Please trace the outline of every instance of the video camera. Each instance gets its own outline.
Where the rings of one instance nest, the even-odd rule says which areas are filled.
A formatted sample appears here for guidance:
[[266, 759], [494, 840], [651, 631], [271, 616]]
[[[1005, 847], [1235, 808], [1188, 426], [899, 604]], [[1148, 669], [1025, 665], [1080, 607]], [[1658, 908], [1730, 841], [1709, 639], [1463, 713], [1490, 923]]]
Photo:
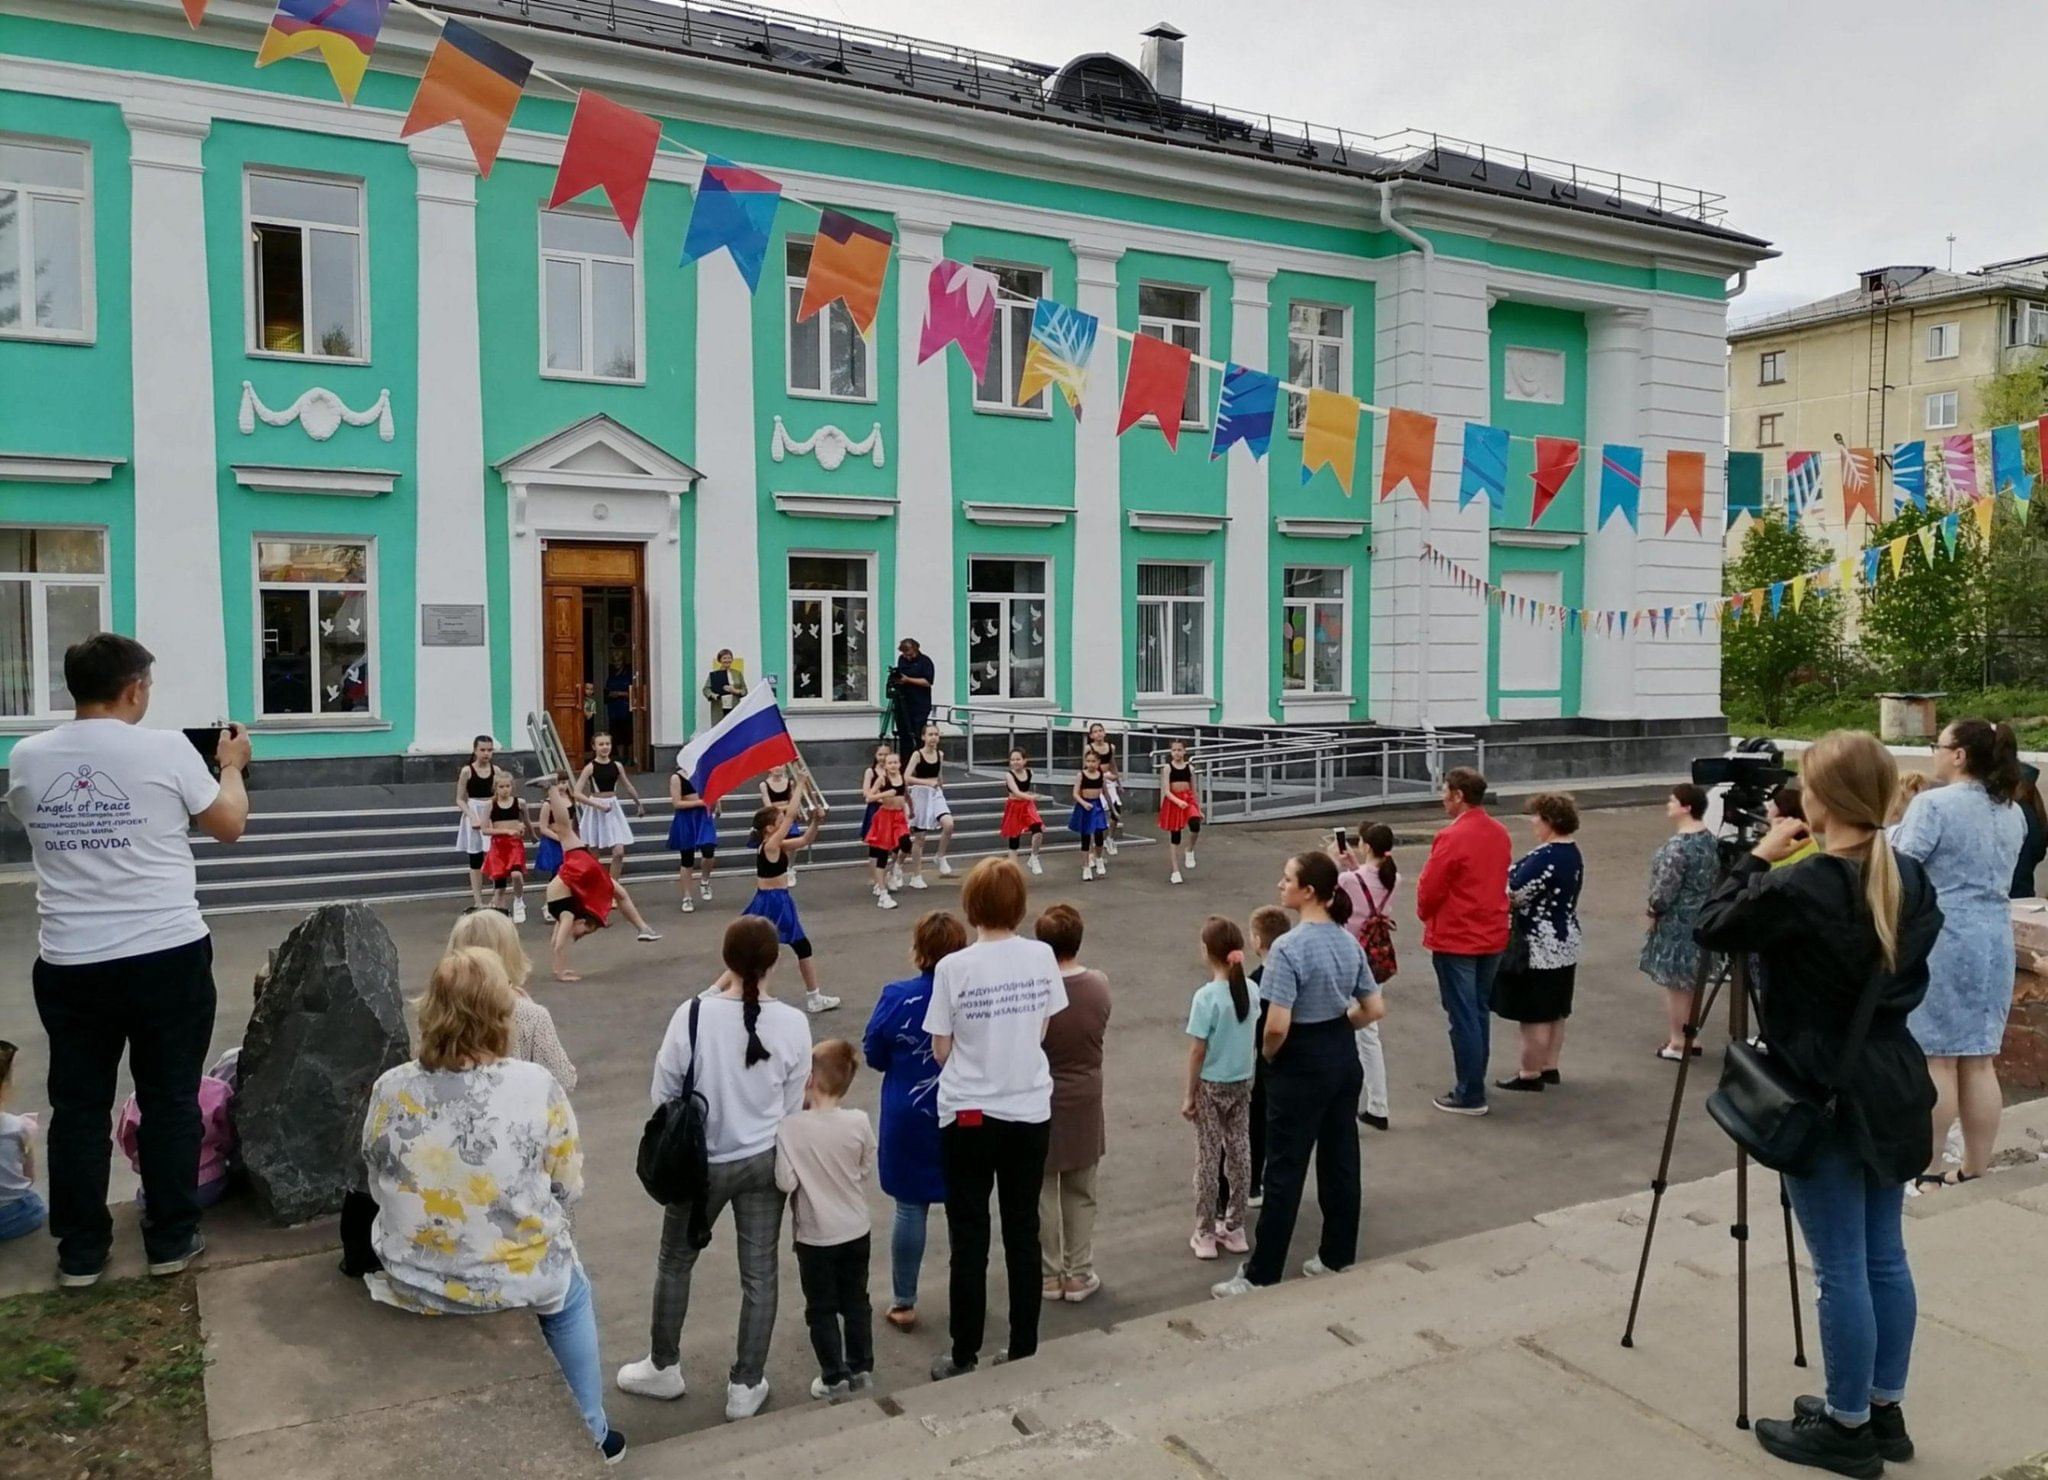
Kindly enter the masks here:
[[1792, 780], [1794, 773], [1782, 764], [1782, 753], [1770, 739], [1759, 736], [1720, 756], [1695, 758], [1691, 764], [1691, 780], [1721, 802], [1719, 835], [1724, 854], [1738, 854], [1752, 849], [1770, 825], [1764, 808], [1774, 790]]

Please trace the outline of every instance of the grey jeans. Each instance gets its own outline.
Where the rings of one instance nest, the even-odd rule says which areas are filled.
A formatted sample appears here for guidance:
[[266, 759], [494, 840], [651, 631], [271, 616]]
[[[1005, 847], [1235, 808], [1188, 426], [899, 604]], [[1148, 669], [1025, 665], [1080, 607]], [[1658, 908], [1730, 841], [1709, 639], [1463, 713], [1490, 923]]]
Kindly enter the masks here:
[[[762, 1382], [777, 1310], [779, 1234], [785, 1198], [775, 1181], [775, 1155], [772, 1150], [747, 1159], [710, 1165], [704, 1224], [712, 1228], [729, 1203], [733, 1211], [742, 1297], [735, 1360], [728, 1377], [732, 1383], [752, 1387]], [[655, 1366], [668, 1369], [679, 1364], [681, 1332], [687, 1315], [693, 1268], [701, 1251], [689, 1238], [692, 1208], [685, 1204], [665, 1207], [652, 1308], [650, 1351]]]

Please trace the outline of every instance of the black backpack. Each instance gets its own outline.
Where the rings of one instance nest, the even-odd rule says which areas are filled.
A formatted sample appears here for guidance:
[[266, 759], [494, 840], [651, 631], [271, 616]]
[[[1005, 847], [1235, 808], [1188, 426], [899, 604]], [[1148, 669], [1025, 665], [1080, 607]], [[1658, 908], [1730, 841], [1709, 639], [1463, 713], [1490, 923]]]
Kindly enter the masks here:
[[700, 1001], [694, 999], [689, 1006], [688, 1029], [690, 1060], [680, 1095], [656, 1107], [644, 1127], [637, 1154], [636, 1171], [641, 1183], [652, 1199], [665, 1205], [703, 1205], [708, 1184], [707, 1126], [708, 1104], [698, 1088], [697, 1032]]

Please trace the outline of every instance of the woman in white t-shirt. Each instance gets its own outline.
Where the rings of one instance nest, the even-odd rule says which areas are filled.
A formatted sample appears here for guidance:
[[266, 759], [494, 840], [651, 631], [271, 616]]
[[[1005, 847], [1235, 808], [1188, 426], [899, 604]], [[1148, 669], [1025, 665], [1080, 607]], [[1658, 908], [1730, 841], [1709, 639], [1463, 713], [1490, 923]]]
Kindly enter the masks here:
[[1038, 1345], [1040, 1235], [1038, 1201], [1049, 1140], [1053, 1079], [1042, 1045], [1048, 1022], [1068, 1001], [1053, 950], [1042, 942], [1016, 935], [1028, 902], [1024, 874], [1013, 861], [988, 857], [972, 868], [962, 886], [961, 905], [977, 941], [937, 963], [924, 1025], [942, 1069], [937, 1093], [950, 1246], [950, 1350], [935, 1358], [930, 1373], [935, 1381], [976, 1369], [985, 1328], [987, 1263], [991, 1240], [990, 1195], [995, 1194], [1000, 1212], [1010, 1312], [1009, 1359], [1033, 1356]]
[[656, 1059], [651, 1097], [657, 1106], [679, 1098], [694, 1060], [696, 1089], [705, 1097], [709, 1187], [703, 1203], [666, 1206], [657, 1265], [648, 1357], [620, 1368], [616, 1380], [622, 1392], [673, 1400], [685, 1394], [679, 1346], [693, 1268], [713, 1225], [729, 1203], [733, 1210], [742, 1295], [736, 1356], [727, 1382], [727, 1420], [750, 1418], [765, 1404], [769, 1389], [765, 1369], [778, 1299], [778, 1243], [785, 1197], [775, 1179], [775, 1141], [782, 1118], [801, 1109], [811, 1062], [811, 1035], [805, 1013], [766, 994], [762, 985], [779, 958], [781, 945], [772, 922], [746, 915], [728, 925], [721, 947], [726, 970], [707, 992], [676, 1009]]

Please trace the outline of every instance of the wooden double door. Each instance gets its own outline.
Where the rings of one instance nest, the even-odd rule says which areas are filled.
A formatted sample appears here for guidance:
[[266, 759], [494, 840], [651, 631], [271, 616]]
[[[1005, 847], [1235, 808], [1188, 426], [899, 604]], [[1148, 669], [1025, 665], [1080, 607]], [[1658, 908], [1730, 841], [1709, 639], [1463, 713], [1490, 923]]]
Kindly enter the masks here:
[[613, 734], [615, 756], [636, 771], [651, 767], [649, 649], [644, 546], [636, 543], [607, 544], [578, 541], [547, 541], [542, 552], [543, 701], [553, 719], [570, 760], [578, 768], [589, 757], [592, 734], [602, 730]]

